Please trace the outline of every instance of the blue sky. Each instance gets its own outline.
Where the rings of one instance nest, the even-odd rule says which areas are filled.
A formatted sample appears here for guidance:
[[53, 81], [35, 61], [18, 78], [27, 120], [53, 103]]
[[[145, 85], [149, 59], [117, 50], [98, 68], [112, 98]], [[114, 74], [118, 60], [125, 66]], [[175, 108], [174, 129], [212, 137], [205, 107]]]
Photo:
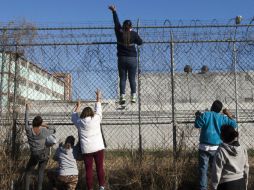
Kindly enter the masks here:
[[111, 16], [106, 6], [110, 4], [115, 4], [118, 9], [120, 18], [123, 19], [127, 18], [131, 19], [135, 19], [139, 18], [143, 20], [163, 20], [167, 19], [174, 20], [190, 20], [194, 19], [205, 20], [220, 19], [225, 20], [233, 18], [237, 15], [241, 15], [245, 18], [253, 18], [254, 14], [253, 7], [254, 9], [254, 0], [1, 0], [0, 7], [1, 7], [0, 16], [0, 22], [6, 22], [16, 20], [22, 20], [24, 19], [31, 22], [40, 23], [83, 23], [91, 21], [111, 21]]

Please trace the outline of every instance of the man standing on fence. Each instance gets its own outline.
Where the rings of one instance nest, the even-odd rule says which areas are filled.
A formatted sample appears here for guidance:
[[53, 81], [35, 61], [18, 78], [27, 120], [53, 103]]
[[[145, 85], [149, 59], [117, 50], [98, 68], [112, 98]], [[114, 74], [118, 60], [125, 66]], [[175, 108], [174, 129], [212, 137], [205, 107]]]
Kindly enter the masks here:
[[214, 156], [219, 145], [222, 142], [220, 137], [221, 131], [221, 127], [224, 125], [229, 125], [234, 127], [235, 129], [237, 126], [236, 122], [233, 118], [232, 114], [226, 109], [223, 110], [224, 115], [220, 113], [223, 107], [223, 105], [219, 100], [215, 100], [212, 105], [211, 107], [211, 111], [207, 111], [202, 114], [198, 111], [197, 113], [196, 111], [195, 127], [201, 129], [199, 141], [200, 141], [199, 148], [199, 184], [200, 190], [207, 190], [207, 173], [209, 165], [211, 166], [213, 159]]

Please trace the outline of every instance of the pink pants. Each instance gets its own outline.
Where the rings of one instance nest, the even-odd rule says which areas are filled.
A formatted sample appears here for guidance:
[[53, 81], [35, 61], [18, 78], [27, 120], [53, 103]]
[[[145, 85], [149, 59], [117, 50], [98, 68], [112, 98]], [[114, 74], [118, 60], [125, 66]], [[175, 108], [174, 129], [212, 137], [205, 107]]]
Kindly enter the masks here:
[[105, 182], [104, 176], [105, 176], [103, 165], [104, 165], [104, 150], [99, 150], [101, 151], [96, 151], [98, 152], [84, 154], [84, 160], [86, 172], [86, 179], [87, 189], [89, 190], [93, 189], [93, 158], [95, 161], [97, 176], [99, 182], [99, 186], [104, 186]]

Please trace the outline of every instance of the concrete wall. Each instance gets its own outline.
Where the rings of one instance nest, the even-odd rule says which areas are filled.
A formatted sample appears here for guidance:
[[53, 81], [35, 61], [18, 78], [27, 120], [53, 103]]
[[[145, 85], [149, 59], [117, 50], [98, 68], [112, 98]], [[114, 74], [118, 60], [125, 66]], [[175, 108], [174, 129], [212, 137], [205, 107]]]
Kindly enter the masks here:
[[[211, 102], [216, 99], [222, 100], [225, 104], [229, 104], [235, 101], [235, 94], [237, 94], [238, 102], [243, 102], [254, 103], [254, 72], [250, 71], [248, 72], [237, 72], [237, 90], [235, 91], [234, 81], [235, 79], [234, 73], [226, 73], [222, 72], [201, 74], [196, 74], [176, 73], [174, 77], [175, 83], [175, 102], [180, 103], [196, 103]], [[171, 103], [171, 95], [172, 90], [171, 83], [171, 78], [170, 73], [165, 74], [145, 74], [141, 76], [141, 92], [142, 100], [143, 104], [160, 103], [163, 105], [168, 102]]]

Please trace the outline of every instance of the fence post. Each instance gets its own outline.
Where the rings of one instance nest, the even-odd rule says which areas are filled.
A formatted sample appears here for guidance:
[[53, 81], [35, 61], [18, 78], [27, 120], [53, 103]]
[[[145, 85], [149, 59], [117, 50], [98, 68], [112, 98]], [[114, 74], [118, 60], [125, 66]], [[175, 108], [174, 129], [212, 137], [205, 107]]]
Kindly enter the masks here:
[[3, 92], [4, 86], [3, 88], [4, 73], [5, 63], [6, 65], [4, 50], [3, 50], [1, 54], [1, 72], [0, 87], [0, 115], [2, 119], [3, 105]]
[[[140, 60], [140, 50], [138, 46], [137, 48], [137, 64], [138, 68], [137, 66], [138, 72], [138, 113], [139, 129], [139, 153], [141, 158], [142, 158], [143, 150], [142, 146], [142, 142], [141, 125], [141, 78], [140, 73], [141, 75]], [[139, 35], [139, 21], [140, 21], [138, 18], [137, 25], [137, 32]]]
[[[238, 89], [237, 82], [237, 56], [236, 41], [235, 43], [236, 36], [234, 37], [233, 48], [233, 62], [234, 78], [234, 83], [235, 99], [235, 115], [236, 121], [238, 124], [238, 98], [237, 87]], [[235, 31], [235, 33], [237, 29], [237, 25]]]
[[17, 133], [17, 126], [18, 112], [16, 103], [17, 103], [18, 79], [18, 70], [19, 64], [18, 66], [19, 55], [16, 46], [16, 51], [14, 57], [15, 66], [14, 69], [14, 82], [13, 99], [13, 103], [12, 107], [13, 115], [13, 119], [12, 136], [12, 153], [11, 153], [13, 161], [16, 157], [16, 153], [17, 149], [16, 143]]
[[172, 110], [172, 122], [173, 126], [172, 131], [173, 129], [173, 166], [175, 178], [174, 185], [174, 190], [177, 190], [178, 183], [177, 176], [177, 168], [176, 164], [177, 158], [176, 151], [177, 153], [177, 146], [176, 131], [176, 127], [175, 110], [175, 96], [174, 98], [175, 93], [175, 89], [174, 72], [174, 49], [173, 34], [174, 33], [170, 32], [170, 50], [171, 68], [171, 85], [172, 91], [171, 89]]

